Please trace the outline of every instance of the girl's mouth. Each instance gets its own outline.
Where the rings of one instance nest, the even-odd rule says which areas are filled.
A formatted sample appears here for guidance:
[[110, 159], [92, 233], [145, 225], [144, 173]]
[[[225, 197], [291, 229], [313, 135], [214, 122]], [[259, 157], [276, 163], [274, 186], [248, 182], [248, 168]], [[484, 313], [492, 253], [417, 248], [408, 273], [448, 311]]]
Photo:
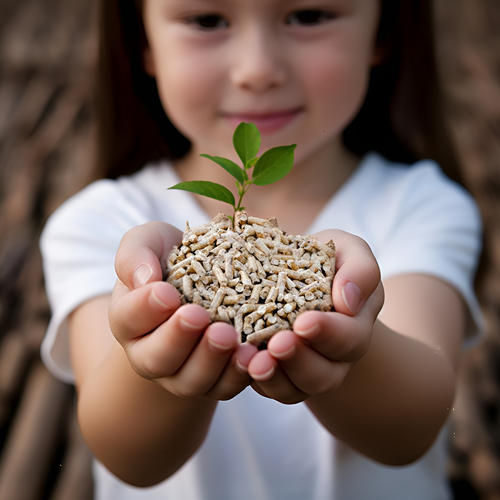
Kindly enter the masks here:
[[224, 113], [223, 116], [228, 120], [229, 120], [233, 128], [242, 122], [253, 123], [257, 126], [261, 134], [271, 134], [283, 128], [293, 121], [302, 111], [302, 108], [295, 108], [281, 111], [257, 112], [246, 112]]

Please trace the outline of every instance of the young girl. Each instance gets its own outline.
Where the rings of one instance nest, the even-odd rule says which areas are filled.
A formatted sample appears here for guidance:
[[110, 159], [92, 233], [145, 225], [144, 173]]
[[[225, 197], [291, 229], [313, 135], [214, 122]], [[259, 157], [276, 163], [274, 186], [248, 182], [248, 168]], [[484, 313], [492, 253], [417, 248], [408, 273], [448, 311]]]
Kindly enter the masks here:
[[[480, 319], [472, 285], [480, 244], [480, 221], [472, 198], [440, 172], [435, 159], [451, 177], [457, 177], [454, 158], [441, 117], [443, 112], [434, 59], [430, 2], [422, 0], [230, 0], [102, 0], [100, 13], [99, 162], [102, 177], [64, 204], [50, 219], [41, 240], [48, 288], [53, 315], [41, 352], [48, 366], [62, 378], [77, 384], [80, 428], [95, 456], [96, 499], [449, 499], [446, 481], [446, 432], [442, 429], [452, 405], [461, 347], [466, 336], [475, 333]], [[234, 126], [243, 121], [256, 123], [263, 137], [263, 148], [296, 142], [296, 162], [291, 174], [271, 187], [250, 189], [244, 205], [256, 217], [277, 217], [281, 228], [291, 233], [315, 233], [319, 239], [333, 239], [337, 247], [337, 270], [332, 291], [335, 312], [310, 311], [299, 316], [290, 331], [277, 332], [264, 351], [238, 342], [235, 330], [226, 323], [210, 323], [207, 311], [193, 304], [180, 305], [179, 294], [162, 279], [162, 264], [173, 246], [179, 242], [186, 219], [195, 227], [224, 209], [217, 201], [165, 189], [181, 180], [205, 179], [227, 184], [227, 174], [199, 156], [201, 152], [234, 158], [231, 142]]]

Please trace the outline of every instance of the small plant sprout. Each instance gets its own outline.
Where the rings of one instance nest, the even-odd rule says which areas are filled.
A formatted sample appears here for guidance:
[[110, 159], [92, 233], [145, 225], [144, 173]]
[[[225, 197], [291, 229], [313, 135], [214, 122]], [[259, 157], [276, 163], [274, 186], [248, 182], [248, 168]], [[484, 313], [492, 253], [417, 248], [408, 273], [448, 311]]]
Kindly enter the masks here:
[[237, 200], [231, 191], [223, 185], [208, 181], [188, 181], [179, 183], [169, 188], [188, 191], [208, 197], [230, 204], [233, 209], [232, 215], [228, 215], [234, 228], [234, 219], [237, 212], [246, 209], [242, 204], [244, 196], [252, 184], [262, 186], [276, 182], [286, 176], [292, 170], [296, 145], [274, 147], [264, 152], [261, 156], [257, 156], [261, 145], [261, 135], [255, 124], [249, 123], [239, 123], [233, 135], [233, 145], [242, 163], [242, 167], [231, 160], [226, 158], [204, 154], [202, 156], [211, 160], [223, 168], [236, 179]]

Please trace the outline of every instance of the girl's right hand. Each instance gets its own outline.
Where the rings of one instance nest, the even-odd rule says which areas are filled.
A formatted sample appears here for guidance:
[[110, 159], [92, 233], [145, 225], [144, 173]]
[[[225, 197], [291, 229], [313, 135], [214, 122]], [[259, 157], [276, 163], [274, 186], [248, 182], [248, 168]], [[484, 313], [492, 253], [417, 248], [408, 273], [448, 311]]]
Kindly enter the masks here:
[[247, 367], [256, 350], [254, 346], [239, 343], [237, 333], [233, 327], [225, 323], [210, 323], [209, 313], [200, 306], [192, 304], [181, 305], [179, 294], [175, 288], [162, 280], [162, 266], [173, 246], [181, 241], [181, 232], [169, 224], [158, 222], [152, 222], [134, 228], [127, 232], [121, 242], [115, 260], [115, 267], [118, 279], [112, 294], [109, 312], [110, 324], [113, 334], [124, 349], [133, 369], [143, 377], [155, 381], [171, 393], [180, 397], [206, 397], [219, 400], [231, 399], [250, 383]]

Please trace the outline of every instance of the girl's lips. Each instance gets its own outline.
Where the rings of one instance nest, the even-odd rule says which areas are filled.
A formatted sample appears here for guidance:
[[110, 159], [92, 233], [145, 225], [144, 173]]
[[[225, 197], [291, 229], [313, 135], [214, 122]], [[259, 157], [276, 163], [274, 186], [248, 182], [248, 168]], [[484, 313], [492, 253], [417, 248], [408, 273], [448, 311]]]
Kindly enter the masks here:
[[236, 113], [225, 113], [224, 116], [232, 123], [233, 127], [242, 122], [249, 122], [254, 123], [262, 134], [270, 134], [279, 130], [287, 125], [297, 117], [301, 113], [301, 108], [290, 109], [290, 110], [259, 113], [250, 112]]

